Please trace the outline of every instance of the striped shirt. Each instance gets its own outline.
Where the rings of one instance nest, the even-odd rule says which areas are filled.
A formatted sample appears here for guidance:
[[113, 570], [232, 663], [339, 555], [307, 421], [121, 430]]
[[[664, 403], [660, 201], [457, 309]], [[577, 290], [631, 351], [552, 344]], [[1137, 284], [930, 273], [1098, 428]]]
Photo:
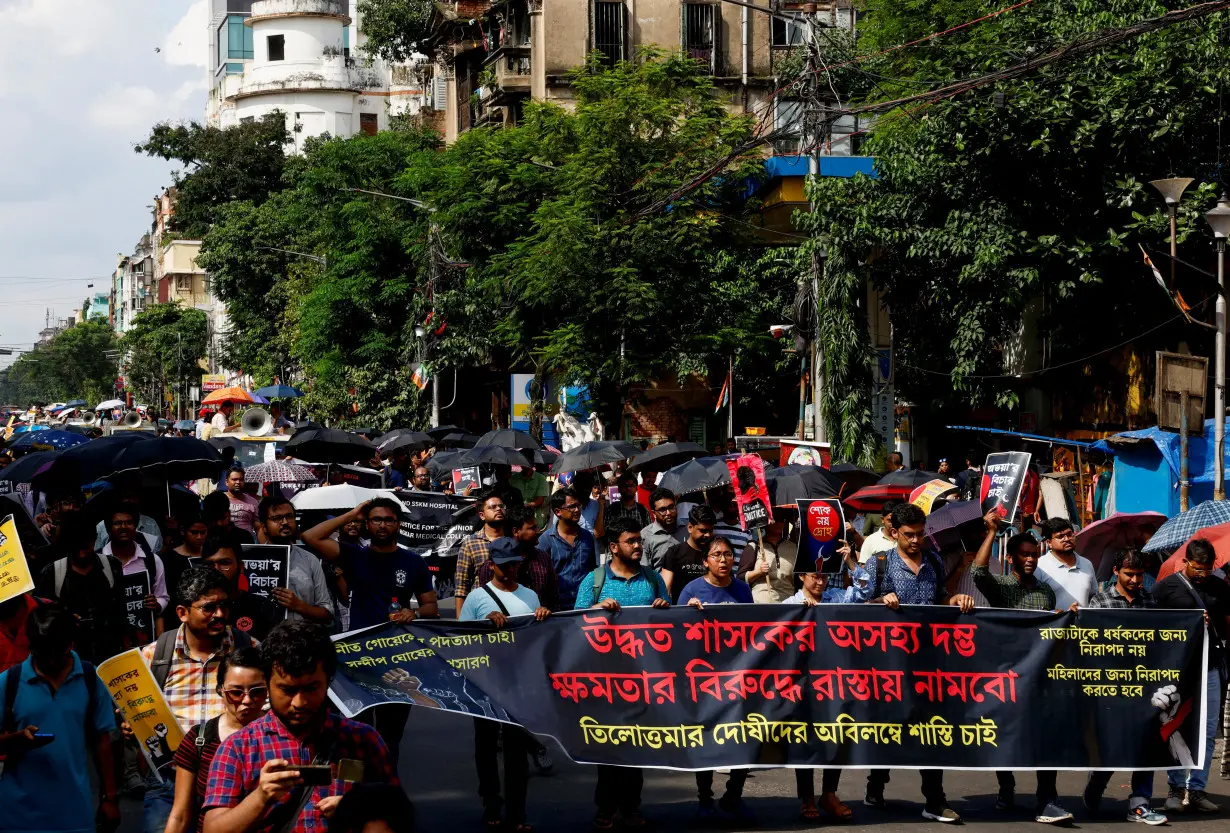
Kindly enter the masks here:
[[[222, 713], [223, 700], [216, 690], [218, 666], [223, 658], [234, 650], [234, 640], [229, 627], [225, 637], [217, 650], [204, 660], [198, 660], [189, 655], [185, 641], [184, 628], [181, 624], [177, 636], [163, 691], [168, 705], [184, 732]], [[147, 664], [152, 664], [157, 645], [156, 641], [141, 648], [141, 655]]]

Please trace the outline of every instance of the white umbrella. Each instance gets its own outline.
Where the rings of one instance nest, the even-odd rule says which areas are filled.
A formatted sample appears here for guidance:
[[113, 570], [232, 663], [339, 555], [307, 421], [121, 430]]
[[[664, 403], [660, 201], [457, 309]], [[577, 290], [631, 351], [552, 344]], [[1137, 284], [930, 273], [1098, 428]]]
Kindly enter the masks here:
[[125, 407], [125, 402], [117, 399], [113, 399], [102, 402], [95, 406], [93, 410], [97, 411], [100, 410], [107, 410], [117, 408]]
[[349, 510], [369, 500], [381, 497], [397, 500], [396, 494], [390, 490], [369, 489], [346, 484], [305, 489], [294, 495], [291, 500], [293, 506], [299, 510]]

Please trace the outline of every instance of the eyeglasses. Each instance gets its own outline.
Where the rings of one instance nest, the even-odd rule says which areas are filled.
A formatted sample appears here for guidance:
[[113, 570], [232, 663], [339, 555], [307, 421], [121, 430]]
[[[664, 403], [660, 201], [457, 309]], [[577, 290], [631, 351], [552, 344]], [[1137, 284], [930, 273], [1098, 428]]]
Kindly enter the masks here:
[[722, 552], [718, 553], [710, 553], [707, 557], [716, 559], [720, 561], [727, 560], [733, 561], [735, 557], [733, 553], [727, 552]]
[[241, 687], [227, 688], [220, 690], [224, 697], [233, 705], [240, 705], [246, 696], [254, 702], [261, 702], [267, 699], [269, 689], [265, 686], [253, 686], [245, 688]]
[[568, 512], [579, 511], [581, 508], [578, 502], [571, 504], [566, 504], [560, 507], [558, 511], [564, 511]]
[[232, 606], [231, 601], [220, 601], [216, 602], [209, 602], [199, 605], [192, 605], [192, 608], [211, 616], [221, 611], [229, 611]]
[[271, 515], [267, 517], [267, 522], [280, 523], [293, 521], [295, 517], [293, 513], [288, 514], [278, 515], [277, 516]]
[[1075, 538], [1075, 533], [1071, 529], [1066, 531], [1058, 532], [1051, 536], [1053, 540], [1066, 540]]
[[507, 507], [502, 503], [500, 504], [487, 504], [486, 507], [487, 511], [503, 510]]
[[393, 526], [399, 523], [398, 519], [394, 517], [369, 517], [368, 520], [369, 524], [374, 525]]

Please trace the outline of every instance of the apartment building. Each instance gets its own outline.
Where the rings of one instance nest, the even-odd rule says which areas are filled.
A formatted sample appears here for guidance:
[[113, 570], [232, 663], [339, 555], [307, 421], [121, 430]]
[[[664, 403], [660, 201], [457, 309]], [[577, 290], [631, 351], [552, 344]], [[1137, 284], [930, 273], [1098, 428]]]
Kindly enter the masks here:
[[419, 103], [422, 89], [407, 81], [406, 73], [379, 60], [369, 60], [358, 52], [363, 39], [353, 0], [211, 0], [208, 123], [223, 128], [260, 118], [274, 111], [284, 113], [297, 153], [302, 151], [305, 139], [322, 135], [347, 138], [358, 133], [372, 134], [388, 127], [389, 117]]

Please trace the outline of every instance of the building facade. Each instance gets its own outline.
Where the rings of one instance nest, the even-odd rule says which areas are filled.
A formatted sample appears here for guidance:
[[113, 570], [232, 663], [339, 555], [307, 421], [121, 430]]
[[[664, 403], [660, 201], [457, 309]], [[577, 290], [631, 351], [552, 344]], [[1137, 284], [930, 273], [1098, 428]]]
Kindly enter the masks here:
[[390, 116], [418, 104], [422, 90], [408, 82], [406, 73], [381, 61], [363, 58], [358, 49], [364, 40], [351, 0], [211, 0], [208, 124], [224, 128], [261, 118], [275, 111], [284, 114], [296, 151], [300, 153], [307, 138], [324, 135], [345, 138], [361, 133], [373, 134], [388, 127]]

